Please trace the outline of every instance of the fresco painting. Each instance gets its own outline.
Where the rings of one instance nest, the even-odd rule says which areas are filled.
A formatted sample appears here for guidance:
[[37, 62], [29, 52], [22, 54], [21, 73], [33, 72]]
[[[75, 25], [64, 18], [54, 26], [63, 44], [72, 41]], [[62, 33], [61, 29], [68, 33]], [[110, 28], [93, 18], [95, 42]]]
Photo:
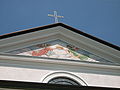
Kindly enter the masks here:
[[35, 45], [20, 49], [11, 51], [10, 52], [6, 52], [8, 53], [20, 55], [34, 56], [41, 57], [56, 58], [65, 59], [78, 60], [82, 61], [97, 62], [111, 62], [105, 59], [95, 55], [91, 53], [79, 48], [74, 46], [74, 45], [69, 44], [60, 40], [55, 40], [53, 41], [52, 41], [40, 44]]

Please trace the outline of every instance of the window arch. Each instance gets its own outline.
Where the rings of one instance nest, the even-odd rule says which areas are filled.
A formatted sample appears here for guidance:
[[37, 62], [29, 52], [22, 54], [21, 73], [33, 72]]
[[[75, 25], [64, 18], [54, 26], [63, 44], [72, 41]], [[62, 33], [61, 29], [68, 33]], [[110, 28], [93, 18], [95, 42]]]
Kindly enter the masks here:
[[86, 82], [84, 81], [79, 77], [71, 73], [67, 72], [54, 72], [47, 75], [48, 76], [43, 77], [42, 82], [45, 83], [58, 84], [63, 84], [63, 83], [67, 85], [78, 85], [87, 86]]
[[55, 78], [54, 78], [48, 81], [48, 83], [53, 84], [57, 84], [70, 85], [80, 85], [78, 82], [72, 79], [65, 77], [57, 77]]

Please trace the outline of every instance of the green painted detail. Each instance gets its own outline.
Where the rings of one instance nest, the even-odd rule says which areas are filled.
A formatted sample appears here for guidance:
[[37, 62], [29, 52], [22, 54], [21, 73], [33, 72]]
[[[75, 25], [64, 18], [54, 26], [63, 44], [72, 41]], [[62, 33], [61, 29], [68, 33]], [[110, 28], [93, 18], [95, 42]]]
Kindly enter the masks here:
[[80, 55], [76, 52], [70, 49], [69, 48], [69, 52], [73, 53], [74, 56], [78, 56]]
[[83, 55], [82, 54], [79, 58], [82, 60], [87, 60], [89, 58], [87, 56]]
[[69, 53], [70, 52], [75, 56], [79, 58], [81, 60], [87, 60], [89, 58], [87, 56], [83, 55], [80, 54], [71, 49], [69, 49]]

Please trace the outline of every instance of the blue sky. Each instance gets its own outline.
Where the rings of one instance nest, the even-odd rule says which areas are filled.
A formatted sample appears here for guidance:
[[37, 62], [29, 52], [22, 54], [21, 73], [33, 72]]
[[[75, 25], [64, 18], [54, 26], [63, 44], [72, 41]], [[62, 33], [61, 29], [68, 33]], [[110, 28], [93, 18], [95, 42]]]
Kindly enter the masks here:
[[120, 0], [0, 0], [0, 35], [17, 31], [29, 28], [46, 25], [54, 23], [54, 18], [46, 16], [49, 14], [53, 14], [53, 10], [54, 12], [56, 10], [58, 13], [58, 15], [63, 15], [64, 17], [64, 19], [59, 19], [59, 21], [65, 24], [69, 25], [82, 31], [87, 33], [104, 40], [116, 45], [120, 46], [120, 4]]

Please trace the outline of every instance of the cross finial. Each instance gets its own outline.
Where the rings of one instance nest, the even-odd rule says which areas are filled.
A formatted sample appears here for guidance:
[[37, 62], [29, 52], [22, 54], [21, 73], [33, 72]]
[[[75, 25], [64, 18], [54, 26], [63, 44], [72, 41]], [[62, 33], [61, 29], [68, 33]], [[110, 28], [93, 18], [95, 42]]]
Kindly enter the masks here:
[[57, 15], [57, 11], [54, 11], [54, 15], [50, 14], [47, 15], [55, 18], [55, 23], [58, 23], [58, 18], [65, 18], [63, 16], [59, 16]]

